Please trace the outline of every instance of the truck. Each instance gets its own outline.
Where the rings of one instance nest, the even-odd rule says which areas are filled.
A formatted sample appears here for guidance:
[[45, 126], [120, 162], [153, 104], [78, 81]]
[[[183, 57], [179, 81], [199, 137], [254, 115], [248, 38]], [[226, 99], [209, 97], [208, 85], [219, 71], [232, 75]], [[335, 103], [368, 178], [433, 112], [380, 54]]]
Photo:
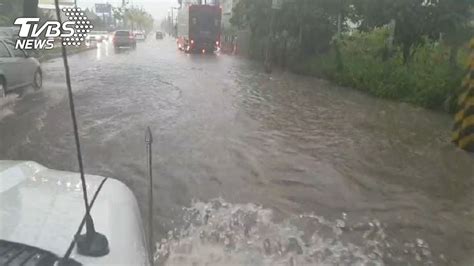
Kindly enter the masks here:
[[221, 40], [221, 29], [222, 9], [219, 5], [197, 4], [190, 5], [183, 5], [178, 12], [177, 23], [177, 44], [179, 49], [188, 53], [213, 53], [220, 48]]

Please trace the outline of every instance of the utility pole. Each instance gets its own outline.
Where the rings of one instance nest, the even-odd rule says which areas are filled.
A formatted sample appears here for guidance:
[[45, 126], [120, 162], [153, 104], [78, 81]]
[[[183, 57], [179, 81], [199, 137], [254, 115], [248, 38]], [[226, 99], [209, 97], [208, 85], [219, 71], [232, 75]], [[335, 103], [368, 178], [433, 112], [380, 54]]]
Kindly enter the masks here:
[[272, 72], [272, 53], [271, 53], [273, 46], [274, 25], [275, 21], [275, 13], [282, 8], [282, 0], [272, 0], [272, 5], [270, 10], [271, 14], [271, 20], [269, 28], [269, 34], [267, 40], [265, 55], [265, 59], [264, 64], [265, 70], [268, 74]]
[[304, 24], [303, 26], [304, 20], [305, 12], [305, 4], [306, 2], [304, 0], [300, 3], [299, 8], [300, 6], [299, 10], [298, 23], [298, 44], [299, 45], [301, 46], [303, 41], [303, 30]]
[[271, 19], [269, 33], [267, 40], [264, 65], [266, 73], [271, 73], [272, 71], [272, 56], [273, 38], [273, 30], [274, 18], [274, 14], [275, 12], [273, 8], [271, 10]]
[[343, 19], [344, 6], [344, 0], [340, 0], [339, 5], [338, 23], [337, 25], [338, 27], [338, 36], [340, 36], [342, 32], [342, 25], [343, 21], [344, 17]]

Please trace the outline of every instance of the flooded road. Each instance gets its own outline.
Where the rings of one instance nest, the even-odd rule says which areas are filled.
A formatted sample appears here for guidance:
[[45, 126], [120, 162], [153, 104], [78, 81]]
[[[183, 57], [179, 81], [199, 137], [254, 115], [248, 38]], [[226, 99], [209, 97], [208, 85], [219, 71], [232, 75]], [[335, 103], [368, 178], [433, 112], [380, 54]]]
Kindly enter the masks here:
[[[474, 158], [450, 145], [451, 117], [403, 104], [377, 99], [318, 79], [281, 72], [265, 75], [258, 64], [244, 59], [223, 55], [209, 56], [184, 54], [177, 51], [174, 41], [168, 38], [162, 41], [149, 40], [139, 44], [136, 51], [126, 51], [116, 54], [105, 43], [100, 49], [69, 57], [86, 172], [116, 178], [124, 182], [133, 190], [140, 204], [143, 217], [147, 217], [147, 196], [148, 186], [144, 137], [146, 127], [150, 126], [154, 134], [155, 214], [154, 221], [158, 251], [156, 258], [158, 264], [181, 265], [474, 265]], [[0, 103], [0, 159], [33, 160], [50, 168], [77, 171], [77, 164], [61, 59], [54, 59], [43, 64], [44, 87], [40, 92], [25, 91], [20, 99], [11, 94]]]

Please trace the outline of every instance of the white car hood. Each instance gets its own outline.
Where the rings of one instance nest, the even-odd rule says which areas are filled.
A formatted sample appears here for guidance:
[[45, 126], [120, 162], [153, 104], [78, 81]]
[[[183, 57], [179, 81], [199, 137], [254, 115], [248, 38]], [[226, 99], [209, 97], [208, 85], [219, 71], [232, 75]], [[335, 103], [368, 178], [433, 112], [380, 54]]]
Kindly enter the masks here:
[[[46, 250], [54, 253], [60, 257], [64, 255], [74, 236], [85, 213], [80, 178], [79, 174], [48, 169], [34, 162], [0, 161], [0, 239], [25, 244]], [[98, 258], [80, 256], [75, 249], [70, 257], [85, 265], [147, 265], [148, 263], [144, 239], [144, 233], [136, 200], [132, 192], [122, 183], [113, 179], [107, 179], [92, 208], [91, 212], [97, 231], [105, 235], [109, 243], [110, 253], [106, 256]], [[88, 175], [86, 177], [89, 200], [90, 202], [104, 177]]]

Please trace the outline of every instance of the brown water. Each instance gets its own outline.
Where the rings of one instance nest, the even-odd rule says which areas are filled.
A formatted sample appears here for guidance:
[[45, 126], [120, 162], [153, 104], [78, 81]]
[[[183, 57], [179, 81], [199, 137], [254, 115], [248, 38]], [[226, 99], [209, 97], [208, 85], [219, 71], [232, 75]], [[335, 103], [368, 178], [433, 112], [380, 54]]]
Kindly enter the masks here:
[[[87, 172], [118, 178], [131, 187], [138, 199], [145, 219], [148, 187], [145, 169], [144, 130], [149, 124], [154, 132], [155, 213], [154, 224], [159, 251], [156, 255], [157, 264], [184, 265], [474, 265], [474, 158], [450, 145], [451, 117], [404, 104], [377, 99], [318, 79], [281, 72], [265, 75], [258, 64], [239, 58], [224, 56], [191, 56], [177, 52], [172, 40], [157, 42], [150, 40], [135, 51], [114, 54], [105, 48], [71, 57], [71, 66]], [[44, 63], [46, 77], [44, 90], [37, 93], [27, 91], [20, 100], [10, 96], [1, 103], [0, 124], [0, 159], [34, 160], [49, 167], [76, 171], [76, 163], [66, 96], [62, 82], [63, 72], [60, 59]]]

